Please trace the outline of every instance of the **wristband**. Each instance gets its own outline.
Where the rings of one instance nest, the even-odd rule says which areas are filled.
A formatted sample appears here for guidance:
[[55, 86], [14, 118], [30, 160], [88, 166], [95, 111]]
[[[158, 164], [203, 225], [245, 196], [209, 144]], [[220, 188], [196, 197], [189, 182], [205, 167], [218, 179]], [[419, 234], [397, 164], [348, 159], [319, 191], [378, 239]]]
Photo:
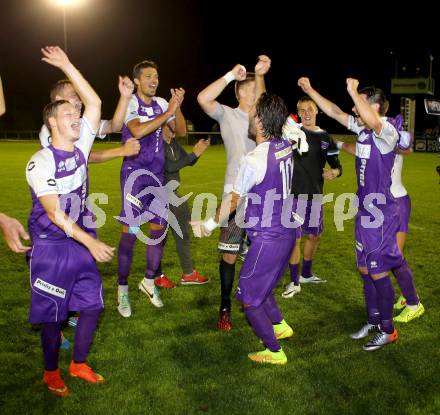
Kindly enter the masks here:
[[232, 71], [230, 71], [224, 75], [223, 78], [226, 82], [228, 84], [236, 79], [235, 76]]
[[204, 226], [207, 231], [211, 232], [218, 227], [218, 224], [212, 217], [205, 221]]

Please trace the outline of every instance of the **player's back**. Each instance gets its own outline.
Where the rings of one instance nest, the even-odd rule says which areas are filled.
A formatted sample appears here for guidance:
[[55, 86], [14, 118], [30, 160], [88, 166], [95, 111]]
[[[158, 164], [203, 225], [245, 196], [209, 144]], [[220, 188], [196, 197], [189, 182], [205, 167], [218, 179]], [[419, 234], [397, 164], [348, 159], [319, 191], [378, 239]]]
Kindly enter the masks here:
[[286, 140], [278, 138], [273, 138], [272, 140], [259, 144], [256, 149], [246, 156], [258, 169], [257, 174], [259, 178], [257, 182], [249, 191], [245, 216], [246, 223], [251, 223], [257, 218], [256, 224], [247, 229], [251, 231], [262, 232], [284, 233], [286, 230], [282, 223], [283, 206], [286, 199], [290, 194], [290, 187], [292, 182], [293, 168], [292, 148], [290, 142]]

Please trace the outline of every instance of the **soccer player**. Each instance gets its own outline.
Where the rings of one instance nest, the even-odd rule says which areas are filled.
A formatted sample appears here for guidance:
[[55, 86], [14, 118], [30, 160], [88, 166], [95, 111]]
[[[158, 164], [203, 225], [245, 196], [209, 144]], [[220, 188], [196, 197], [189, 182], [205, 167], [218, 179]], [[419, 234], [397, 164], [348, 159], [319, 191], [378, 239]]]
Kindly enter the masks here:
[[[146, 269], [145, 276], [138, 286], [155, 307], [163, 307], [159, 289], [155, 286], [154, 281], [162, 256], [167, 227], [167, 205], [164, 184], [164, 171], [165, 159], [162, 126], [175, 115], [176, 135], [186, 135], [186, 124], [180, 109], [184, 96], [184, 89], [171, 89], [172, 96], [169, 103], [164, 99], [155, 95], [159, 82], [158, 67], [154, 62], [146, 60], [134, 65], [133, 78], [138, 91], [131, 97], [122, 133], [122, 142], [131, 137], [140, 140], [141, 148], [140, 153], [134, 157], [125, 158], [122, 164], [120, 177], [121, 181], [122, 209], [119, 220], [123, 226], [118, 249], [118, 311], [124, 317], [131, 317], [131, 307], [128, 294], [128, 278], [132, 261], [134, 246], [141, 225], [147, 221], [150, 225], [149, 244], [146, 251]], [[153, 192], [145, 194], [147, 189]]]
[[[239, 163], [242, 156], [255, 149], [255, 142], [248, 138], [249, 114], [255, 103], [256, 94], [255, 77], [263, 80], [270, 67], [270, 59], [264, 55], [260, 55], [255, 70], [255, 74], [247, 74], [245, 68], [238, 64], [225, 75], [209, 85], [198, 94], [197, 100], [205, 113], [218, 122], [226, 151], [227, 159], [227, 165], [224, 182], [223, 197], [231, 192], [234, 183], [238, 172]], [[221, 228], [218, 250], [222, 255], [219, 268], [221, 287], [221, 299], [219, 316], [217, 326], [219, 330], [228, 331], [232, 330], [231, 311], [231, 295], [235, 273], [235, 266], [245, 232], [237, 225], [235, 215], [231, 215], [228, 225]], [[218, 103], [217, 98], [231, 81], [235, 81], [235, 94], [238, 101], [238, 107], [234, 108]]]
[[[399, 138], [395, 150], [395, 159], [392, 171], [392, 181], [390, 190], [398, 205], [399, 225], [396, 236], [397, 244], [401, 253], [404, 254], [404, 248], [407, 236], [411, 207], [411, 201], [406, 189], [402, 182], [402, 178], [403, 156], [412, 152], [411, 146], [412, 142], [410, 134], [402, 130], [403, 117], [400, 115], [395, 118], [386, 118], [399, 130]], [[398, 284], [402, 292], [394, 306], [394, 310], [403, 310], [400, 314], [394, 318], [394, 322], [401, 322], [406, 323], [421, 316], [425, 310], [423, 305], [420, 301], [416, 291], [414, 280], [411, 272], [397, 272], [397, 275], [393, 270]], [[338, 141], [337, 146], [352, 155], [356, 155], [356, 148], [355, 144]]]
[[[301, 291], [300, 283], [317, 283], [326, 282], [312, 272], [312, 263], [323, 229], [323, 216], [322, 199], [324, 179], [331, 180], [342, 175], [342, 167], [338, 158], [339, 151], [330, 135], [316, 125], [316, 119], [319, 109], [310, 97], [306, 96], [299, 99], [297, 103], [297, 109], [301, 122], [301, 128], [306, 134], [308, 146], [308, 152], [301, 155], [296, 151], [294, 155], [294, 181], [292, 185], [292, 193], [300, 204], [305, 202], [304, 222], [301, 228], [302, 235], [306, 235], [301, 276], [299, 272], [300, 252], [300, 244], [296, 243], [289, 262], [291, 281], [281, 296], [285, 298], [290, 298]], [[330, 165], [330, 169], [324, 169], [326, 162]], [[301, 206], [297, 206], [300, 211]]]
[[[208, 283], [209, 279], [203, 276], [193, 268], [193, 264], [190, 247], [190, 234], [189, 223], [191, 219], [191, 213], [187, 202], [186, 201], [177, 206], [170, 204], [170, 211], [175, 217], [182, 233], [181, 237], [177, 232], [175, 228], [171, 225], [171, 230], [176, 244], [176, 248], [183, 273], [180, 280], [181, 284], [186, 285], [199, 285]], [[180, 170], [187, 166], [193, 166], [208, 147], [210, 143], [209, 140], [199, 140], [194, 146], [192, 152], [188, 154], [175, 138], [175, 121], [174, 119], [163, 125], [163, 135], [165, 142], [165, 182], [167, 183], [174, 179], [180, 186]], [[174, 288], [175, 284], [166, 277], [161, 271], [160, 266], [155, 279], [155, 284], [161, 288]], [[180, 198], [177, 187], [174, 192], [176, 197]]]
[[400, 133], [384, 116], [388, 108], [388, 102], [381, 89], [371, 87], [358, 91], [358, 79], [347, 78], [347, 90], [354, 103], [353, 111], [356, 117], [347, 114], [336, 105], [320, 95], [311, 85], [308, 78], [299, 78], [298, 84], [315, 102], [322, 111], [358, 135], [356, 146], [356, 168], [358, 188], [359, 210], [356, 217], [355, 230], [357, 264], [364, 284], [364, 292], [368, 314], [368, 322], [357, 332], [350, 335], [354, 339], [363, 339], [372, 331], [377, 332], [373, 338], [362, 347], [366, 351], [374, 351], [396, 341], [399, 335], [393, 324], [394, 289], [389, 275], [390, 269], [397, 273], [411, 273], [397, 245], [395, 236], [399, 225], [397, 204], [390, 191], [392, 170], [395, 158], [394, 150]]
[[115, 250], [83, 230], [83, 217], [88, 190], [87, 161], [99, 124], [101, 112], [101, 101], [95, 92], [59, 47], [47, 47], [42, 50], [43, 56], [42, 60], [62, 70], [72, 83], [84, 103], [85, 109], [81, 123], [79, 111], [67, 101], [59, 100], [46, 105], [43, 114], [44, 122], [51, 132], [52, 144], [35, 153], [27, 164], [26, 177], [31, 189], [32, 207], [28, 225], [33, 245], [30, 262], [31, 305], [30, 310], [30, 323], [42, 325], [41, 335], [45, 369], [43, 380], [51, 393], [66, 396], [70, 392], [61, 377], [58, 362], [61, 326], [67, 318], [69, 310], [81, 311], [75, 337], [74, 356], [69, 368], [70, 376], [81, 378], [90, 383], [101, 383], [105, 379], [86, 364], [87, 356], [103, 306], [102, 283], [95, 261], [102, 262], [110, 261]]
[[[119, 76], [118, 85], [120, 97], [112, 120], [101, 120], [98, 131], [97, 137], [104, 139], [107, 134], [121, 131], [130, 99], [134, 89], [134, 84], [127, 76], [123, 77]], [[97, 151], [91, 151], [89, 157], [88, 163], [101, 163], [119, 157], [127, 157], [137, 155], [140, 149], [139, 143], [136, 139], [132, 138], [125, 142], [125, 144], [119, 147]], [[58, 80], [51, 88], [50, 95], [51, 102], [58, 100], [65, 100], [69, 102], [81, 113], [83, 109], [83, 104], [72, 84], [68, 79]], [[47, 127], [43, 124], [39, 134], [40, 143], [42, 147], [47, 147], [51, 142], [51, 136]]]
[[[293, 331], [283, 318], [272, 292], [284, 272], [297, 235], [283, 223], [284, 202], [289, 196], [293, 173], [292, 146], [290, 141], [282, 138], [282, 129], [288, 114], [287, 109], [282, 99], [274, 95], [264, 93], [258, 98], [254, 112], [249, 113], [249, 135], [255, 138], [257, 147], [242, 159], [232, 192], [224, 199], [214, 218], [201, 222], [193, 222], [195, 236], [207, 236], [221, 223], [228, 218], [228, 214], [236, 209], [240, 201], [246, 199], [245, 217], [247, 234], [251, 241], [250, 247], [241, 269], [236, 297], [243, 304], [245, 314], [255, 333], [265, 345], [265, 350], [247, 355], [252, 360], [259, 363], [282, 364], [287, 363], [287, 358], [277, 340], [292, 336]], [[291, 210], [287, 211], [289, 218]]]

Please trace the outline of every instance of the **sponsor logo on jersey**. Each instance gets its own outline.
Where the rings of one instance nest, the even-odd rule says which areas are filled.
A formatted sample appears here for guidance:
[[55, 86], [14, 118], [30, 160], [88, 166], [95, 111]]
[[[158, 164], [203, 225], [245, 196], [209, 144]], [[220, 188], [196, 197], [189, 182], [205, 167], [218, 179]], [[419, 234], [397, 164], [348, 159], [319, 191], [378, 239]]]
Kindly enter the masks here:
[[64, 299], [66, 295], [66, 290], [62, 288], [49, 283], [39, 278], [37, 278], [33, 285], [40, 290], [50, 294]]
[[143, 205], [141, 201], [137, 198], [129, 193], [126, 196], [126, 200], [140, 209], [141, 209]]
[[140, 111], [147, 114], [147, 116], [151, 116], [150, 117], [154, 115], [154, 111], [153, 108], [144, 106], [141, 105], [140, 107]]
[[292, 148], [293, 147], [289, 146], [288, 147], [275, 153], [275, 156], [276, 160], [283, 158], [287, 156], [292, 153]]
[[66, 171], [70, 171], [74, 170], [77, 166], [76, 162], [75, 157], [72, 157], [65, 160], [65, 167]]

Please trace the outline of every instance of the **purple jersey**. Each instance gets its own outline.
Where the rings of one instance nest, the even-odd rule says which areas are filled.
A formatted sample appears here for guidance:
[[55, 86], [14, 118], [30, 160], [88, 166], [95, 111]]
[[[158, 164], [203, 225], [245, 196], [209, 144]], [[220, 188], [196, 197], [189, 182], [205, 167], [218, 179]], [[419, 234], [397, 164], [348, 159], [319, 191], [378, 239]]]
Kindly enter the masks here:
[[[359, 135], [356, 145], [356, 168], [358, 189], [356, 194], [359, 198], [359, 210], [365, 210], [364, 201], [368, 195], [380, 193], [385, 196], [386, 206], [394, 205], [395, 202], [390, 190], [391, 184], [391, 176], [395, 158], [394, 150], [398, 140], [399, 134], [396, 128], [384, 117], [381, 118], [382, 122], [382, 129], [380, 133], [376, 134], [371, 130], [358, 126], [353, 116], [349, 116], [348, 128]], [[385, 206], [378, 204], [379, 209]]]
[[272, 140], [261, 143], [252, 151], [243, 157], [234, 187], [234, 192], [247, 197], [247, 205], [245, 215], [247, 231], [284, 233], [287, 229], [282, 225], [282, 216], [284, 201], [290, 194], [290, 188], [292, 181], [293, 168], [292, 147], [289, 141], [279, 138], [273, 138]]
[[[141, 148], [138, 155], [130, 157], [124, 159], [123, 168], [130, 167], [135, 169], [142, 168], [146, 169], [161, 178], [164, 174], [165, 155], [162, 132], [162, 127], [143, 137], [140, 141]], [[148, 104], [141, 100], [137, 94], [133, 94], [130, 101], [124, 125], [122, 131], [122, 144], [129, 138], [133, 136], [126, 125], [131, 121], [138, 118], [140, 122], [145, 122], [153, 120], [167, 110], [168, 104], [163, 98], [153, 97], [152, 102]]]
[[51, 221], [38, 198], [47, 195], [59, 195], [61, 209], [66, 212], [75, 223], [84, 228], [83, 221], [84, 216], [90, 214], [85, 204], [88, 193], [87, 161], [96, 133], [92, 130], [88, 121], [84, 118], [81, 124], [80, 138], [75, 144], [75, 149], [71, 152], [56, 149], [51, 145], [35, 153], [27, 164], [26, 177], [31, 190], [32, 202], [32, 208], [28, 225], [30, 234], [34, 243], [39, 240], [57, 240], [67, 238], [67, 234]]

